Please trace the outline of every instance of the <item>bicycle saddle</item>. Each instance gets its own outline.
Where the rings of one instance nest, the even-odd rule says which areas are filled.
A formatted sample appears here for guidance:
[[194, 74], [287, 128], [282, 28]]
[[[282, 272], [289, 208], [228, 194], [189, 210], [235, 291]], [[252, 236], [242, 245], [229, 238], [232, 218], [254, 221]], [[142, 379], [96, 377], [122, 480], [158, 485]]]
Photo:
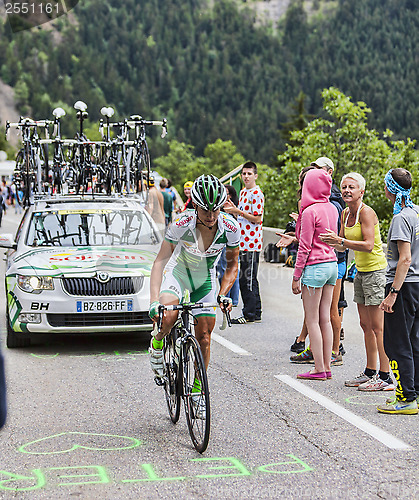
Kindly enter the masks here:
[[87, 104], [82, 101], [77, 101], [74, 105], [74, 109], [84, 112], [87, 110]]

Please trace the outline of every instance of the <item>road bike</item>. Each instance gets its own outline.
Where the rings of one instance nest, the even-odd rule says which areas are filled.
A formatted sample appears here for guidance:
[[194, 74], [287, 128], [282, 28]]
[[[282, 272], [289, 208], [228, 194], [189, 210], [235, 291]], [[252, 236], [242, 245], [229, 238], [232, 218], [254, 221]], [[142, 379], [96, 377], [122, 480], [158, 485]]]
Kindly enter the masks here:
[[97, 190], [97, 185], [100, 186], [101, 178], [98, 183], [98, 166], [97, 151], [104, 144], [99, 141], [92, 141], [87, 139], [83, 129], [83, 122], [88, 118], [87, 105], [82, 101], [77, 101], [73, 106], [77, 111], [76, 115], [79, 122], [79, 131], [76, 135], [74, 144], [72, 148], [71, 159], [71, 166], [73, 182], [73, 186], [75, 194], [83, 193], [84, 194], [94, 194]]
[[[185, 413], [190, 436], [195, 449], [200, 453], [204, 452], [208, 445], [210, 433], [210, 401], [207, 374], [201, 350], [198, 342], [193, 333], [195, 327], [191, 310], [212, 307], [218, 307], [218, 304], [197, 303], [185, 302], [175, 305], [160, 305], [157, 327], [160, 331], [164, 311], [180, 311], [179, 316], [171, 331], [164, 339], [163, 351], [164, 365], [164, 378], [155, 377], [156, 384], [164, 386], [166, 402], [171, 420], [174, 424], [179, 420], [181, 399], [183, 400]], [[227, 300], [223, 302], [225, 312], [222, 329], [231, 324], [230, 316], [227, 308], [229, 301]]]
[[25, 118], [21, 117], [18, 123], [14, 123], [6, 122], [6, 139], [8, 139], [11, 127], [15, 127], [22, 133], [22, 147], [18, 152], [16, 158], [16, 165], [14, 175], [15, 184], [21, 188], [23, 193], [22, 206], [26, 207], [32, 204], [34, 196], [44, 194], [44, 182], [47, 175], [48, 163], [47, 159], [48, 153], [46, 144], [48, 140], [42, 140], [38, 133], [38, 127], [44, 129], [46, 137], [48, 138], [48, 128], [53, 122], [46, 120], [36, 121], [29, 118]]
[[[101, 114], [106, 118], [106, 123], [101, 118], [99, 130], [105, 143], [101, 150], [101, 163], [106, 173], [106, 178], [105, 185], [107, 194], [109, 195], [113, 192], [131, 194], [129, 163], [129, 155], [127, 155], [127, 146], [133, 145], [133, 141], [128, 141], [129, 129], [126, 119], [118, 122], [110, 122], [110, 118], [114, 115], [114, 109], [110, 107], [102, 107]], [[115, 137], [111, 138], [111, 128], [117, 129], [120, 133], [116, 133]]]
[[51, 191], [51, 194], [57, 193], [61, 193], [63, 189], [63, 185], [65, 181], [65, 174], [67, 166], [65, 158], [64, 145], [69, 145], [69, 142], [62, 139], [61, 134], [61, 118], [65, 116], [66, 112], [62, 107], [58, 107], [53, 110], [54, 122], [53, 139], [49, 142], [54, 145], [54, 149], [52, 161], [52, 167], [48, 174], [48, 179]]
[[[64, 139], [61, 135], [61, 120], [66, 114], [64, 109], [58, 108], [53, 110], [54, 121], [48, 120], [36, 121], [30, 118], [21, 117], [18, 123], [6, 122], [6, 140], [12, 127], [16, 127], [22, 136], [22, 146], [16, 157], [16, 167], [13, 175], [16, 186], [23, 192], [22, 205], [26, 207], [32, 204], [35, 198], [60, 194], [92, 195], [105, 194], [114, 196], [133, 195], [147, 204], [151, 173], [150, 158], [146, 138], [146, 127], [150, 125], [162, 126], [162, 139], [167, 134], [167, 120], [158, 121], [144, 120], [140, 115], [133, 115], [128, 119], [116, 122], [110, 122], [110, 118], [115, 114], [112, 107], [103, 107], [100, 112], [106, 120], [100, 119], [100, 125], [103, 141], [88, 140], [84, 132], [84, 123], [88, 116], [86, 103], [78, 100], [74, 105], [79, 127], [74, 139]], [[111, 128], [117, 128], [116, 136], [111, 138]], [[53, 139], [49, 135], [50, 125], [54, 126]], [[42, 138], [39, 131], [44, 129], [46, 138]], [[50, 159], [48, 148], [52, 146], [53, 150]], [[130, 131], [136, 136], [130, 141]]]
[[129, 120], [127, 120], [127, 126], [135, 131], [135, 136], [132, 148], [130, 148], [129, 155], [131, 166], [130, 164], [129, 170], [132, 180], [130, 181], [133, 186], [133, 190], [138, 193], [146, 193], [148, 196], [148, 189], [151, 172], [151, 167], [149, 150], [146, 138], [146, 126], [161, 126], [162, 128], [161, 138], [165, 137], [167, 133], [167, 122], [166, 118], [161, 121], [143, 119], [140, 115], [131, 115]]

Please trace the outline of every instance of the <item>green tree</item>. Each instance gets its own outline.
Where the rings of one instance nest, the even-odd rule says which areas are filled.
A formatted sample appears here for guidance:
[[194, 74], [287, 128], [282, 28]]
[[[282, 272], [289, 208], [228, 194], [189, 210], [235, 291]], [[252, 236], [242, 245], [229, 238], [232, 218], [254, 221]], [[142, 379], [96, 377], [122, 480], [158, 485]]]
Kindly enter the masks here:
[[231, 140], [225, 141], [217, 139], [214, 143], [207, 145], [204, 150], [204, 156], [208, 161], [208, 165], [209, 169], [207, 173], [211, 173], [220, 178], [229, 172], [245, 161], [244, 157], [238, 152], [236, 147]]
[[14, 88], [16, 102], [19, 106], [23, 106], [28, 103], [27, 102], [29, 97], [29, 88], [25, 80], [21, 79], [19, 79]]
[[[280, 190], [276, 204], [278, 208], [278, 225], [285, 225], [290, 210], [295, 210], [295, 202], [298, 185], [298, 174], [301, 169], [319, 156], [329, 156], [335, 164], [334, 180], [338, 185], [343, 174], [353, 171], [361, 173], [366, 179], [365, 202], [374, 208], [381, 223], [383, 234], [387, 232], [389, 219], [391, 221], [391, 206], [384, 199], [383, 179], [386, 172], [391, 168], [401, 167], [417, 173], [419, 162], [418, 152], [414, 149], [415, 141], [408, 139], [404, 141], [390, 141], [392, 131], [387, 131], [381, 138], [376, 130], [368, 128], [367, 117], [370, 110], [364, 102], [353, 103], [350, 98], [334, 87], [330, 87], [322, 92], [324, 110], [327, 118], [317, 118], [308, 123], [304, 130], [291, 132], [292, 141], [295, 145], [288, 144], [287, 150], [278, 157], [283, 164], [279, 177]], [[413, 192], [417, 193], [417, 185]]]
[[180, 193], [183, 193], [183, 183], [189, 180], [193, 180], [188, 177], [188, 173], [196, 161], [196, 159], [193, 146], [175, 140], [169, 141], [169, 150], [167, 154], [154, 160], [154, 168], [163, 176], [171, 179], [173, 185], [178, 189]]
[[10, 160], [15, 160], [16, 150], [6, 139], [5, 136], [5, 127], [1, 126], [0, 129], [0, 151], [5, 151], [7, 154], [7, 159]]
[[291, 141], [291, 132], [295, 130], [301, 130], [305, 128], [310, 120], [311, 120], [315, 117], [307, 113], [305, 106], [305, 102], [307, 97], [301, 90], [298, 95], [295, 99], [291, 106], [291, 111], [287, 117], [287, 121], [282, 123], [281, 124], [280, 136], [284, 141], [286, 143]]
[[194, 153], [194, 148], [190, 145], [173, 140], [169, 142], [169, 151], [166, 155], [155, 159], [154, 165], [161, 175], [168, 177], [172, 180], [173, 185], [182, 193], [184, 182], [190, 180], [192, 181], [202, 174], [212, 174], [220, 178], [239, 165], [244, 162], [244, 157], [239, 153], [231, 141], [223, 141], [219, 139], [213, 143], [206, 146], [203, 157], [196, 157]]
[[[279, 215], [281, 208], [278, 204], [278, 200], [281, 195], [281, 191], [280, 176], [275, 168], [265, 165], [258, 165], [258, 176], [257, 183], [260, 187], [264, 195], [265, 200], [264, 207], [263, 225], [267, 227], [279, 227]], [[295, 207], [294, 209], [291, 211], [295, 211]]]

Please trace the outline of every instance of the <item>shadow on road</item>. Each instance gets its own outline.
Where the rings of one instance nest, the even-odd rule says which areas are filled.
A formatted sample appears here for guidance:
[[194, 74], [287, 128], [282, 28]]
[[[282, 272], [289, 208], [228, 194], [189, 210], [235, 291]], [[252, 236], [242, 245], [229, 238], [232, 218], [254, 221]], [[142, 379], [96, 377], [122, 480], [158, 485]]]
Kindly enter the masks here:
[[3, 352], [24, 352], [38, 356], [53, 356], [58, 353], [61, 355], [112, 355], [135, 354], [146, 353], [150, 342], [150, 334], [147, 332], [137, 332], [139, 333], [121, 334], [70, 334], [38, 335], [32, 338], [32, 345], [28, 347], [12, 349], [3, 348]]

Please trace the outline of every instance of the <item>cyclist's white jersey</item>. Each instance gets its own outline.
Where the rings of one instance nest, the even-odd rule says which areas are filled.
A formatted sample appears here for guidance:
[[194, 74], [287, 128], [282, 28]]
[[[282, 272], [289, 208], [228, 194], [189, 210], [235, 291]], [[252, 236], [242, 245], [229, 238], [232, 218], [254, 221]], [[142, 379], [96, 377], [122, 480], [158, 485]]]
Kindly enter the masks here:
[[217, 230], [212, 243], [204, 252], [199, 249], [196, 232], [196, 226], [197, 218], [195, 210], [186, 210], [173, 221], [168, 228], [165, 237], [168, 242], [176, 246], [172, 255], [164, 270], [164, 278], [161, 291], [172, 293], [180, 297], [186, 287], [191, 293], [192, 302], [200, 301], [210, 293], [216, 291], [216, 263], [224, 248], [238, 248], [240, 239], [240, 231], [239, 224], [233, 216], [220, 211], [217, 222]]

